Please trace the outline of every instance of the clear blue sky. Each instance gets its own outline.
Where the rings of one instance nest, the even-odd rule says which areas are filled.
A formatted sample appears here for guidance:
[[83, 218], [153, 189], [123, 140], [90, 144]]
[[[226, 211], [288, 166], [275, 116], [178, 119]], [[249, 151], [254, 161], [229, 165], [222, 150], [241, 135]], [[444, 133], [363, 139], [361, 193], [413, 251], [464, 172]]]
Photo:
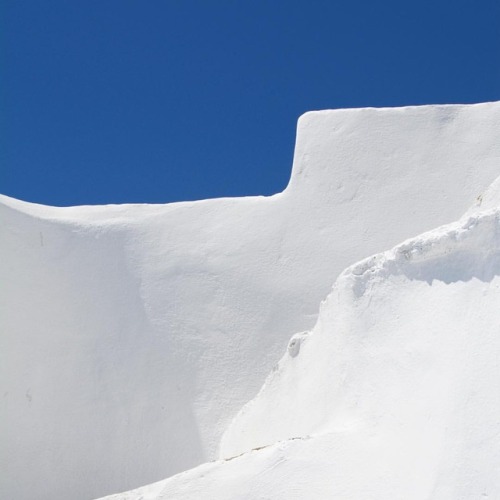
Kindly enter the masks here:
[[297, 119], [304, 111], [329, 108], [444, 103], [468, 103], [500, 99], [500, 0], [403, 1], [323, 1], [59, 0], [1, 0], [1, 79], [0, 192], [26, 200], [56, 205], [139, 202], [155, 203], [223, 196], [270, 194], [284, 189], [290, 173]]

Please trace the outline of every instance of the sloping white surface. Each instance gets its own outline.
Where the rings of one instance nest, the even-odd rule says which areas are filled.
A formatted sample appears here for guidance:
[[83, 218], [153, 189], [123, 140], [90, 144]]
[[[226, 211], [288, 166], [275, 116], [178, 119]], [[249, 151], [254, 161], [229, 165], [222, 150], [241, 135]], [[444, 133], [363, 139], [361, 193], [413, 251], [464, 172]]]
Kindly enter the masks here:
[[[500, 211], [491, 211], [464, 218], [460, 223], [441, 228], [406, 242], [385, 254], [374, 256], [351, 267], [340, 276], [330, 296], [322, 305], [318, 322], [311, 334], [302, 337], [300, 348], [294, 356], [287, 353], [269, 377], [259, 395], [241, 411], [223, 438], [222, 456], [233, 456], [249, 449], [291, 437], [361, 425], [380, 426], [385, 421], [401, 428], [402, 438], [415, 440], [414, 447], [424, 446], [426, 433], [432, 443], [438, 430], [458, 418], [467, 433], [479, 426], [487, 434], [500, 433], [500, 423], [494, 415], [500, 411], [500, 397], [488, 397], [500, 392], [500, 368], [495, 361], [500, 355], [500, 237]], [[411, 427], [414, 423], [421, 427], [412, 433]]]
[[383, 500], [388, 498], [442, 500], [497, 498], [500, 488], [500, 208], [470, 217], [408, 241], [383, 254], [379, 254], [345, 270], [322, 306], [317, 324], [308, 336], [303, 336], [299, 348], [296, 341], [267, 380], [260, 394], [243, 409], [225, 436], [223, 454], [244, 452], [240, 456], [204, 465], [157, 484], [110, 498], [136, 500], [216, 498], [222, 500], [269, 498], [276, 500], [310, 499]]
[[340, 271], [351, 263], [417, 233], [457, 218], [498, 174], [500, 167], [500, 104], [496, 103], [470, 106], [434, 106], [413, 108], [344, 110], [308, 113], [300, 119], [291, 182], [285, 192], [269, 198], [226, 199], [158, 206], [139, 205], [54, 209], [1, 197], [2, 244], [0, 248], [1, 309], [0, 318], [2, 362], [0, 366], [3, 397], [1, 439], [1, 496], [8, 498], [60, 498], [85, 499], [151, 482], [215, 457], [222, 432], [241, 406], [255, 395], [292, 333], [312, 327], [316, 319], [317, 306]]

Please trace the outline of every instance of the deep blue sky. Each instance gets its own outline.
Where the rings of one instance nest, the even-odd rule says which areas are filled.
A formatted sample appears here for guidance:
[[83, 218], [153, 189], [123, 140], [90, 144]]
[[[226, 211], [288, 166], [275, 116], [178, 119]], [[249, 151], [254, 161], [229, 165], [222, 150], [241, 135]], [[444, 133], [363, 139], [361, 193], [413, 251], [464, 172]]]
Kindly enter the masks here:
[[500, 99], [500, 0], [403, 1], [326, 1], [57, 0], [1, 0], [1, 78], [0, 193], [31, 201], [59, 205], [136, 202], [165, 202], [223, 196], [270, 194], [284, 189], [290, 174], [297, 118], [307, 110], [344, 107], [383, 106], [434, 103], [468, 103]]

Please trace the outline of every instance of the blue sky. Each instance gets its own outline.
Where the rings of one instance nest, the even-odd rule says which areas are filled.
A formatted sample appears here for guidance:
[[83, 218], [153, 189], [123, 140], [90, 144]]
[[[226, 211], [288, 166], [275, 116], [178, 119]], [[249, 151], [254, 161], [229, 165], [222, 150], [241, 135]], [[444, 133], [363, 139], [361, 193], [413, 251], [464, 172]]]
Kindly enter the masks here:
[[1, 78], [0, 192], [29, 201], [57, 205], [139, 202], [157, 203], [225, 196], [271, 194], [285, 188], [290, 174], [297, 118], [307, 110], [345, 107], [388, 106], [434, 103], [468, 103], [500, 99], [500, 0], [412, 1], [255, 1], [3, 0], [1, 4]]

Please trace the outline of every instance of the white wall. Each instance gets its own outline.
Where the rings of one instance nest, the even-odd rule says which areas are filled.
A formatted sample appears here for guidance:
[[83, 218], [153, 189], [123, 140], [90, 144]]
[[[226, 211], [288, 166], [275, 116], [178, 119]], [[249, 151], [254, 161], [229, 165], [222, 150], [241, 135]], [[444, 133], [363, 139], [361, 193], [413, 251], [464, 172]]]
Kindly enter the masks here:
[[223, 429], [244, 403], [254, 396], [293, 333], [313, 326], [319, 305], [336, 277], [348, 265], [422, 231], [457, 218], [500, 173], [500, 103], [478, 105], [310, 112], [300, 119], [291, 181], [285, 192], [268, 198], [224, 199], [166, 205], [133, 205], [94, 207], [50, 208], [1, 197], [0, 302], [2, 408], [1, 445], [1, 497], [28, 499], [87, 499], [149, 483], [215, 457]]

